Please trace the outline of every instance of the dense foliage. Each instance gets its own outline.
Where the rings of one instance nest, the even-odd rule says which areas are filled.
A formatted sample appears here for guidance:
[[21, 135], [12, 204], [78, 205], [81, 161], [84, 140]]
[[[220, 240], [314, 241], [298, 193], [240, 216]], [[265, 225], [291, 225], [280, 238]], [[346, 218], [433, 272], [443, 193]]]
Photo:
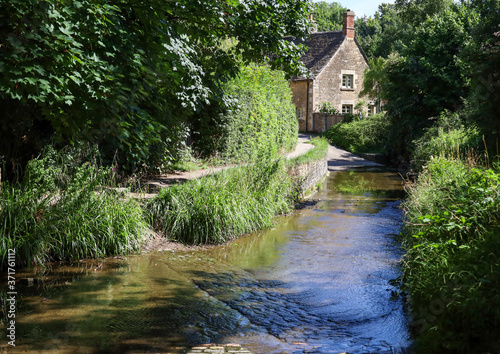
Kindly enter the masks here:
[[331, 144], [348, 150], [355, 153], [381, 153], [386, 152], [390, 123], [384, 113], [368, 117], [351, 116], [350, 119], [345, 119], [341, 122], [331, 127], [323, 134]]
[[178, 137], [178, 123], [201, 108], [209, 99], [219, 96], [221, 83], [236, 73], [243, 62], [268, 62], [291, 73], [300, 69], [299, 55], [300, 48], [283, 39], [284, 35], [303, 36], [307, 32], [309, 5], [307, 1], [207, 0], [158, 1], [84, 0], [67, 1], [45, 0], [0, 0], [0, 104], [2, 108], [0, 119], [0, 155], [7, 163], [9, 175], [40, 150], [53, 135], [59, 143], [86, 141], [98, 142], [109, 160], [118, 152], [118, 159], [126, 170], [131, 171], [144, 165], [151, 167], [161, 162], [165, 154], [171, 153]]
[[31, 160], [28, 164], [24, 179], [20, 184], [2, 183], [0, 193], [0, 236], [2, 244], [0, 256], [0, 267], [5, 266], [7, 259], [7, 249], [16, 249], [16, 264], [22, 265], [43, 264], [47, 261], [85, 258], [89, 257], [94, 258], [115, 254], [125, 254], [138, 250], [146, 229], [146, 223], [141, 209], [135, 201], [119, 195], [114, 190], [104, 187], [113, 182], [113, 171], [108, 168], [98, 167], [96, 159], [87, 159], [88, 155], [69, 151], [59, 154], [49, 147], [42, 157]]
[[376, 57], [380, 57], [387, 58], [391, 53], [401, 51], [405, 46], [405, 38], [411, 32], [409, 24], [401, 19], [395, 6], [391, 4], [381, 4], [378, 10], [373, 17], [356, 19], [355, 23], [356, 37], [360, 43], [366, 54], [369, 58]]
[[478, 17], [466, 9], [462, 8], [428, 18], [416, 32], [413, 39], [401, 54], [396, 54], [390, 57], [384, 68], [384, 78], [381, 88], [384, 97], [387, 101], [385, 107], [391, 120], [392, 126], [391, 142], [393, 154], [407, 158], [411, 152], [411, 147], [408, 143], [418, 138], [433, 122], [428, 118], [436, 117], [445, 110], [457, 111], [462, 103], [461, 99], [469, 94], [469, 81], [465, 75], [468, 66], [459, 56], [462, 50], [472, 39], [470, 33], [474, 25], [478, 22]]
[[407, 225], [404, 240], [407, 250], [403, 271], [403, 289], [409, 294], [414, 317], [412, 327], [418, 333], [417, 348], [419, 352], [446, 353], [472, 353], [499, 352], [498, 332], [500, 327], [500, 230], [499, 226], [500, 204], [500, 175], [498, 170], [484, 170], [470, 167], [460, 160], [440, 157], [431, 160], [419, 177], [418, 182], [409, 188], [408, 200], [405, 204]]
[[298, 125], [289, 85], [281, 71], [271, 70], [268, 66], [249, 65], [241, 69], [239, 75], [223, 85], [224, 95], [220, 102], [216, 102], [204, 112], [200, 112], [200, 116], [193, 124], [192, 129], [195, 133], [195, 147], [206, 155], [215, 154], [225, 161], [248, 161], [263, 157], [276, 157], [279, 152], [287, 152], [295, 147], [297, 140]]
[[416, 172], [420, 172], [425, 165], [433, 158], [439, 157], [455, 159], [468, 160], [477, 158], [477, 154], [481, 149], [483, 143], [480, 131], [475, 125], [465, 125], [459, 115], [444, 112], [434, 124], [418, 139], [414, 142], [415, 148], [412, 157], [412, 165]]
[[313, 18], [318, 32], [331, 31], [342, 30], [343, 24], [343, 15], [347, 10], [347, 8], [343, 7], [340, 3], [336, 2], [330, 2], [320, 1], [313, 3], [312, 13], [314, 17]]

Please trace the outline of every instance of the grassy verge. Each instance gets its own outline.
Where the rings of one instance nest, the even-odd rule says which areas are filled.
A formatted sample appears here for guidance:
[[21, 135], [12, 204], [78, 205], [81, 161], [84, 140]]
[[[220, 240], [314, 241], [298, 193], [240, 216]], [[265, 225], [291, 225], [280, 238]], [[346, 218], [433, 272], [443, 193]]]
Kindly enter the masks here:
[[345, 119], [341, 122], [330, 127], [324, 134], [330, 143], [334, 145], [350, 151], [354, 153], [381, 153], [385, 152], [388, 138], [389, 123], [384, 114], [378, 114], [373, 116], [361, 118], [354, 116]]
[[472, 168], [459, 159], [441, 157], [430, 160], [415, 183], [408, 190], [408, 199], [404, 205], [407, 224], [403, 235], [407, 253], [404, 261], [403, 290], [408, 293], [414, 317], [413, 326], [417, 334], [418, 352], [441, 353], [467, 353], [500, 352], [498, 335], [500, 328], [500, 169], [482, 169]]
[[299, 165], [321, 160], [325, 158], [327, 154], [329, 145], [327, 140], [322, 137], [316, 137], [312, 139], [309, 142], [315, 146], [314, 148], [307, 151], [306, 153], [289, 160], [289, 165]]
[[207, 243], [220, 243], [243, 234], [272, 226], [276, 215], [290, 212], [293, 208], [294, 196], [293, 180], [287, 175], [283, 160], [267, 161], [230, 169], [219, 173], [164, 189], [146, 207], [151, 216], [153, 227], [173, 239], [181, 242], [194, 244]]
[[323, 159], [327, 154], [328, 144], [324, 138], [316, 138], [310, 141], [316, 146], [305, 154], [289, 161], [279, 160], [266, 160], [246, 166], [234, 168], [200, 179], [191, 181], [162, 190], [158, 196], [146, 205], [153, 227], [168, 237], [181, 242], [194, 244], [207, 243], [220, 243], [244, 234], [273, 226], [275, 215], [287, 213], [292, 210], [297, 199], [297, 182], [287, 173], [290, 167]]
[[99, 167], [94, 158], [83, 157], [73, 152], [62, 154], [49, 148], [41, 158], [34, 159], [28, 164], [24, 180], [16, 184], [3, 183], [0, 192], [0, 231], [2, 246], [0, 258], [2, 268], [6, 265], [8, 249], [16, 249], [17, 265], [43, 264], [48, 261], [98, 257], [117, 254], [125, 254], [139, 250], [148, 226], [144, 215], [148, 215], [152, 226], [170, 238], [186, 243], [220, 243], [243, 234], [272, 226], [276, 215], [291, 212], [297, 200], [297, 182], [288, 173], [290, 166], [311, 162], [325, 157], [328, 145], [325, 139], [312, 139], [315, 148], [304, 155], [290, 161], [271, 159], [223, 171], [216, 174], [165, 189], [154, 199], [142, 207], [137, 202], [113, 190], [113, 173], [111, 169]]
[[85, 161], [75, 161], [74, 156], [57, 154], [54, 150], [49, 149], [42, 158], [34, 159], [28, 164], [24, 180], [17, 184], [2, 183], [0, 195], [0, 231], [2, 246], [0, 255], [1, 267], [6, 265], [7, 249], [15, 249], [17, 265], [42, 264], [50, 260], [93, 258], [114, 254], [123, 254], [138, 250], [147, 225], [140, 207], [135, 201], [119, 196], [116, 192], [102, 187], [110, 184], [113, 179], [111, 170], [97, 167], [95, 162]]

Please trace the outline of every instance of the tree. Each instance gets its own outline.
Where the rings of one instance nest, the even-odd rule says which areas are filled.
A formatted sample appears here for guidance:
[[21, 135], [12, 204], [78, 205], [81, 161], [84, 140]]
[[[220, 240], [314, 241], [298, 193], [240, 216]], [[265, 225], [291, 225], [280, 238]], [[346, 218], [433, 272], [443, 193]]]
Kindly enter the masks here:
[[[300, 56], [301, 48], [282, 38], [286, 35], [301, 37], [307, 35], [309, 6], [306, 0], [239, 1], [203, 0], [195, 2], [188, 0], [171, 1], [153, 0], [78, 0], [68, 1], [46, 0], [0, 0], [0, 104], [2, 108], [0, 139], [0, 156], [11, 165], [30, 158], [49, 137], [55, 134], [56, 140], [65, 143], [83, 140], [101, 143], [109, 152], [110, 157], [117, 150], [129, 171], [145, 164], [153, 165], [164, 157], [174, 136], [173, 129], [182, 117], [189, 115], [219, 93], [220, 83], [235, 75], [242, 62], [268, 62], [293, 74], [301, 70]], [[224, 48], [223, 43], [228, 40], [234, 41], [230, 49]]]
[[382, 89], [385, 79], [385, 72], [386, 60], [381, 57], [375, 57], [370, 59], [368, 68], [365, 70], [363, 84], [363, 89], [360, 94], [362, 96], [367, 96], [371, 98], [375, 98], [376, 103], [377, 107], [377, 112], [381, 112], [381, 103], [384, 98]]
[[342, 30], [343, 26], [343, 14], [348, 10], [339, 3], [335, 2], [328, 3], [324, 1], [319, 1], [321, 2], [314, 3], [313, 6], [314, 21], [316, 22], [319, 32], [330, 31]]
[[409, 24], [404, 22], [399, 15], [393, 4], [381, 4], [378, 9], [373, 18], [362, 18], [356, 20], [356, 36], [366, 54], [369, 58], [374, 57], [381, 57], [386, 58], [395, 51], [399, 52], [403, 50], [405, 40], [411, 32]]
[[473, 39], [462, 55], [462, 59], [470, 64], [470, 74], [472, 91], [468, 101], [470, 108], [470, 118], [472, 122], [479, 124], [485, 134], [488, 144], [492, 147], [491, 151], [498, 153], [497, 148], [500, 137], [500, 121], [498, 118], [498, 107], [500, 107], [500, 2], [493, 0], [482, 1], [476, 0], [468, 3], [468, 7], [479, 14], [481, 20], [475, 27], [472, 33]]
[[446, 110], [453, 112], [462, 107], [462, 100], [468, 96], [470, 88], [470, 81], [466, 75], [470, 66], [460, 58], [460, 53], [472, 40], [471, 32], [479, 21], [478, 14], [464, 7], [459, 7], [453, 10], [449, 10], [442, 14], [429, 17], [416, 31], [412, 39], [402, 53], [392, 55], [388, 60], [385, 71], [385, 80], [382, 86], [383, 95], [387, 100], [386, 109], [392, 121], [392, 136], [393, 152], [399, 154], [404, 157], [408, 157], [407, 144], [421, 135], [424, 129], [430, 125], [432, 117], [438, 117], [440, 113]]
[[427, 18], [443, 13], [451, 8], [454, 4], [453, 0], [395, 0], [395, 7], [404, 22], [411, 24], [415, 28], [419, 27]]

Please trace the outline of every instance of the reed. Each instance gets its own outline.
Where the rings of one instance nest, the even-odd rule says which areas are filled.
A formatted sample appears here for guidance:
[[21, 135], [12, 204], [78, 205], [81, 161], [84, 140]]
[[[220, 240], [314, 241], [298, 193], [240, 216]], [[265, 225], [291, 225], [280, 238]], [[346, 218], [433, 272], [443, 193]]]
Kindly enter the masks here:
[[43, 264], [47, 261], [86, 258], [95, 258], [108, 255], [128, 253], [139, 249], [141, 239], [147, 226], [140, 206], [134, 201], [119, 195], [110, 188], [101, 188], [114, 182], [111, 169], [99, 167], [94, 162], [69, 159], [49, 147], [42, 157], [32, 160], [28, 165], [23, 181], [18, 183], [3, 182], [0, 194], [0, 233], [2, 241], [2, 247], [0, 255], [1, 267], [5, 266], [8, 248], [16, 249], [17, 264], [22, 265]]

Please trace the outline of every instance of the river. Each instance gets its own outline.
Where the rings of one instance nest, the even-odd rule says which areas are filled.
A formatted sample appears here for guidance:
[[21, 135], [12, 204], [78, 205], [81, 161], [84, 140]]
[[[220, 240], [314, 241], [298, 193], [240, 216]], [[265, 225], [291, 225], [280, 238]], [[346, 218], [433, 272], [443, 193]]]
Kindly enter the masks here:
[[16, 351], [51, 353], [110, 353], [183, 352], [188, 348], [203, 343], [237, 343], [255, 353], [404, 353], [410, 344], [407, 319], [402, 301], [393, 297], [397, 290], [388, 282], [399, 275], [398, 261], [403, 253], [396, 242], [401, 225], [400, 200], [403, 196], [400, 176], [378, 167], [332, 172], [319, 192], [292, 215], [278, 218], [273, 229], [245, 236], [225, 245], [199, 251], [179, 252], [166, 251], [90, 262], [84, 261], [55, 266], [43, 276], [20, 273], [19, 278], [41, 278], [19, 286], [20, 301], [17, 318]]

